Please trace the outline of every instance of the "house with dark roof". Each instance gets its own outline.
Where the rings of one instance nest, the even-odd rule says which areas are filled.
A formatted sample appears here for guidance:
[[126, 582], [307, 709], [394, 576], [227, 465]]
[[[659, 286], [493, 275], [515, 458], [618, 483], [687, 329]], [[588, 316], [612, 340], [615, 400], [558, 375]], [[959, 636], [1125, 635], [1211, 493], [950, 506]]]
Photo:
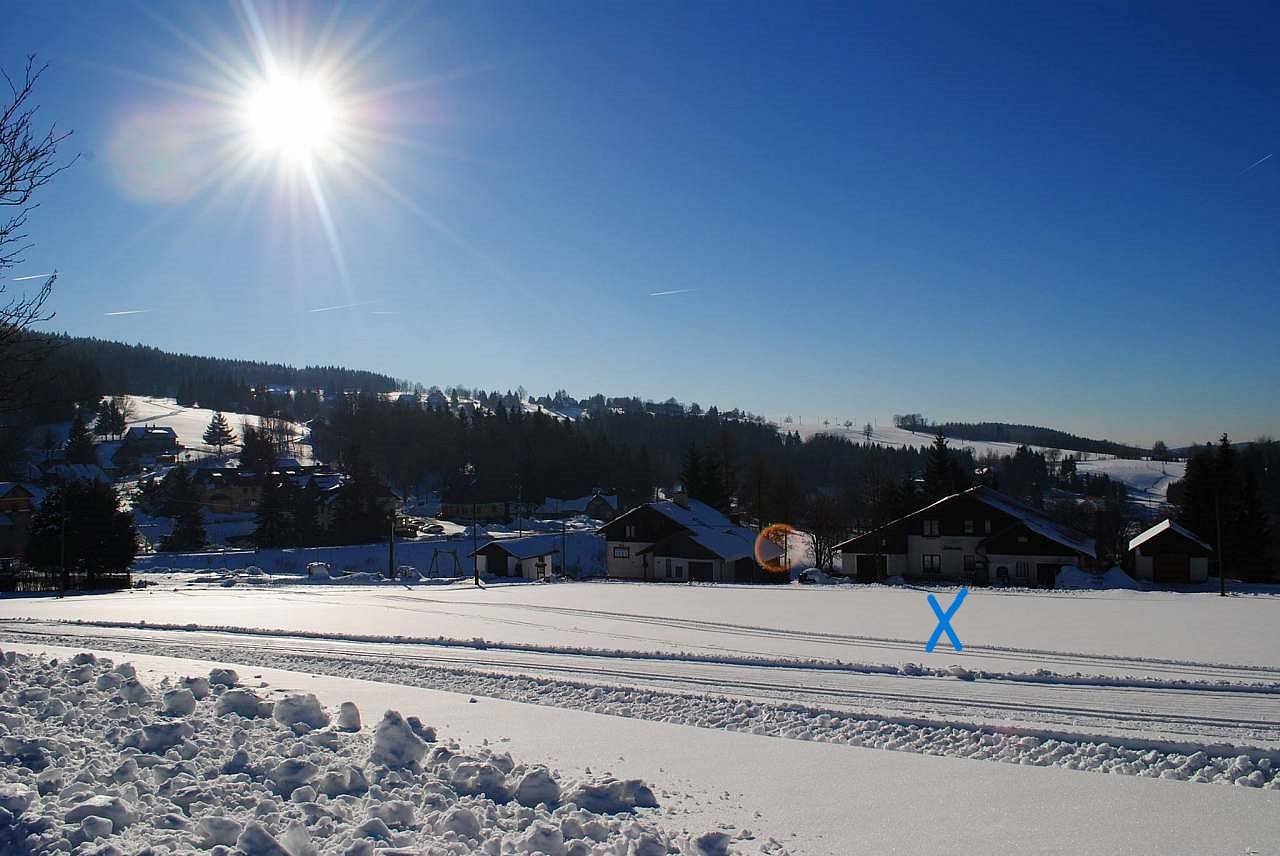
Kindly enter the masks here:
[[650, 502], [623, 513], [598, 530], [606, 539], [606, 574], [612, 578], [665, 581], [746, 582], [786, 582], [787, 574], [767, 571], [760, 563], [775, 561], [781, 554], [781, 548], [772, 541], [757, 538], [754, 530], [736, 524], [719, 511], [697, 500], [681, 499]]
[[869, 582], [894, 577], [929, 583], [991, 584], [1052, 587], [1058, 571], [1065, 566], [1091, 567], [1097, 558], [1094, 540], [1049, 519], [1043, 513], [987, 486], [978, 486], [944, 498], [884, 526], [845, 541], [836, 547], [842, 558], [842, 574]]
[[123, 438], [123, 443], [132, 457], [141, 458], [156, 458], [167, 455], [176, 455], [180, 448], [175, 430], [170, 426], [135, 426], [128, 428]]
[[1213, 552], [1213, 548], [1192, 532], [1169, 519], [1165, 519], [1130, 540], [1128, 545], [1135, 579], [1150, 581], [1157, 584], [1181, 584], [1204, 582], [1208, 579], [1210, 558]]
[[479, 573], [492, 576], [543, 579], [556, 565], [555, 557], [559, 555], [561, 538], [557, 535], [536, 535], [532, 536], [491, 540], [468, 555], [475, 558]]

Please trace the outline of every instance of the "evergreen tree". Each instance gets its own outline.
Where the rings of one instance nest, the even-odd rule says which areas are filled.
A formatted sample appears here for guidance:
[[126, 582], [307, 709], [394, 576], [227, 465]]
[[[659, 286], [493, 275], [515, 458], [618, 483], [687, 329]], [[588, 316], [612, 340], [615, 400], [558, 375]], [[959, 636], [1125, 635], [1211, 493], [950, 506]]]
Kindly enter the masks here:
[[935, 438], [927, 457], [924, 474], [924, 490], [928, 501], [936, 500], [956, 492], [955, 473], [946, 439], [940, 432]]
[[208, 539], [204, 524], [203, 510], [199, 490], [194, 483], [188, 469], [183, 465], [172, 469], [162, 482], [162, 494], [160, 498], [160, 507], [164, 515], [173, 518], [175, 524], [169, 535], [162, 540], [160, 550], [168, 552], [191, 551], [199, 550], [207, 544]]
[[320, 528], [320, 512], [322, 504], [322, 493], [315, 481], [311, 479], [304, 488], [293, 492], [292, 517], [296, 542], [301, 546], [311, 546], [319, 543], [323, 534]]
[[213, 416], [202, 437], [204, 444], [217, 448], [217, 453], [220, 457], [225, 446], [232, 444], [235, 440], [235, 436], [222, 412], [218, 410]]
[[118, 437], [124, 433], [126, 426], [125, 415], [114, 399], [106, 399], [99, 407], [94, 425], [93, 432], [99, 436]]
[[32, 516], [25, 556], [32, 566], [48, 568], [59, 566], [65, 542], [65, 570], [87, 573], [91, 584], [96, 574], [123, 570], [131, 564], [138, 551], [138, 536], [131, 514], [120, 509], [119, 498], [113, 486], [89, 481], [68, 481], [51, 489], [38, 510]]
[[705, 491], [705, 480], [703, 459], [701, 453], [695, 444], [690, 444], [686, 452], [679, 476], [681, 484], [687, 496], [696, 498]]
[[65, 459], [68, 464], [97, 464], [97, 457], [93, 437], [78, 412], [73, 420], [65, 447]]
[[242, 443], [242, 448], [240, 456], [240, 465], [242, 469], [262, 475], [272, 472], [276, 457], [274, 447], [270, 438], [255, 427], [245, 424], [241, 429]]
[[287, 510], [290, 498], [284, 485], [275, 477], [269, 475], [264, 477], [261, 497], [256, 508], [253, 538], [254, 544], [259, 547], [275, 548], [289, 546], [291, 530], [289, 515]]
[[1242, 495], [1238, 514], [1235, 523], [1239, 530], [1238, 545], [1240, 552], [1235, 560], [1229, 559], [1233, 565], [1239, 565], [1245, 578], [1261, 580], [1268, 576], [1271, 561], [1272, 533], [1258, 477], [1254, 470], [1248, 469], [1244, 474]]

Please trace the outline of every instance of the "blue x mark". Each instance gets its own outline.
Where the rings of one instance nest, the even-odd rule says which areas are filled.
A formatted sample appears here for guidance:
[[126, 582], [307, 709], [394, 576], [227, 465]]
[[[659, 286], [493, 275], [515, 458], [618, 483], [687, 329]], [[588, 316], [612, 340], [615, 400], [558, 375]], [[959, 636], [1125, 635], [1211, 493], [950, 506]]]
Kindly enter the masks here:
[[933, 593], [927, 595], [927, 599], [938, 620], [938, 625], [928, 640], [925, 647], [925, 652], [932, 652], [936, 646], [941, 636], [945, 631], [955, 651], [959, 652], [963, 650], [963, 646], [950, 624], [950, 620], [960, 607], [968, 594], [967, 587], [961, 587], [947, 611], [943, 611]]

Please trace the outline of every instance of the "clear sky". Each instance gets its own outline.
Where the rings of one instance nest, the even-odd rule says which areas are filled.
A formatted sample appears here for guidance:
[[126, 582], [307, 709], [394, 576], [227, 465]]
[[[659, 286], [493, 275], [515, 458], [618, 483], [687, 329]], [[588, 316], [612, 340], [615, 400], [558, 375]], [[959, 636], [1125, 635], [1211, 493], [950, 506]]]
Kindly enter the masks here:
[[[1042, 424], [1129, 441], [1205, 441], [1225, 429], [1240, 439], [1280, 431], [1280, 155], [1280, 7], [1274, 4], [896, 3], [892, 4], [504, 2], [407, 5], [62, 3], [5, 4], [0, 60], [12, 74], [29, 51], [52, 64], [39, 89], [42, 118], [73, 129], [82, 160], [55, 182], [29, 226], [37, 244], [16, 276], [59, 269], [53, 328], [190, 352], [375, 369], [430, 384], [669, 397], [765, 413], [864, 421], [916, 410], [936, 419], [995, 419]], [[263, 142], [261, 124], [322, 121], [325, 146], [281, 150]], [[327, 105], [320, 120], [254, 97], [272, 74]]]

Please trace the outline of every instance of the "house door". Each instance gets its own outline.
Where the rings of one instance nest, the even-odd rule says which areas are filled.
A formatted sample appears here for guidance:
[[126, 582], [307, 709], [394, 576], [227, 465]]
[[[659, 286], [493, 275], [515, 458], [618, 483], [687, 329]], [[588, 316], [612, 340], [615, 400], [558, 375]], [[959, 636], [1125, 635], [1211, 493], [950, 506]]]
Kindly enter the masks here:
[[858, 554], [856, 561], [856, 574], [859, 582], [876, 582], [885, 578], [886, 557], [866, 554]]
[[1164, 583], [1177, 584], [1190, 582], [1190, 572], [1189, 557], [1184, 555], [1168, 554], [1157, 554], [1153, 559], [1153, 582], [1158, 583]]
[[712, 581], [713, 569], [713, 563], [709, 561], [690, 561], [688, 564], [689, 576], [690, 580], [708, 582]]
[[1042, 588], [1052, 588], [1056, 581], [1056, 576], [1060, 566], [1055, 564], [1037, 564], [1037, 585]]

